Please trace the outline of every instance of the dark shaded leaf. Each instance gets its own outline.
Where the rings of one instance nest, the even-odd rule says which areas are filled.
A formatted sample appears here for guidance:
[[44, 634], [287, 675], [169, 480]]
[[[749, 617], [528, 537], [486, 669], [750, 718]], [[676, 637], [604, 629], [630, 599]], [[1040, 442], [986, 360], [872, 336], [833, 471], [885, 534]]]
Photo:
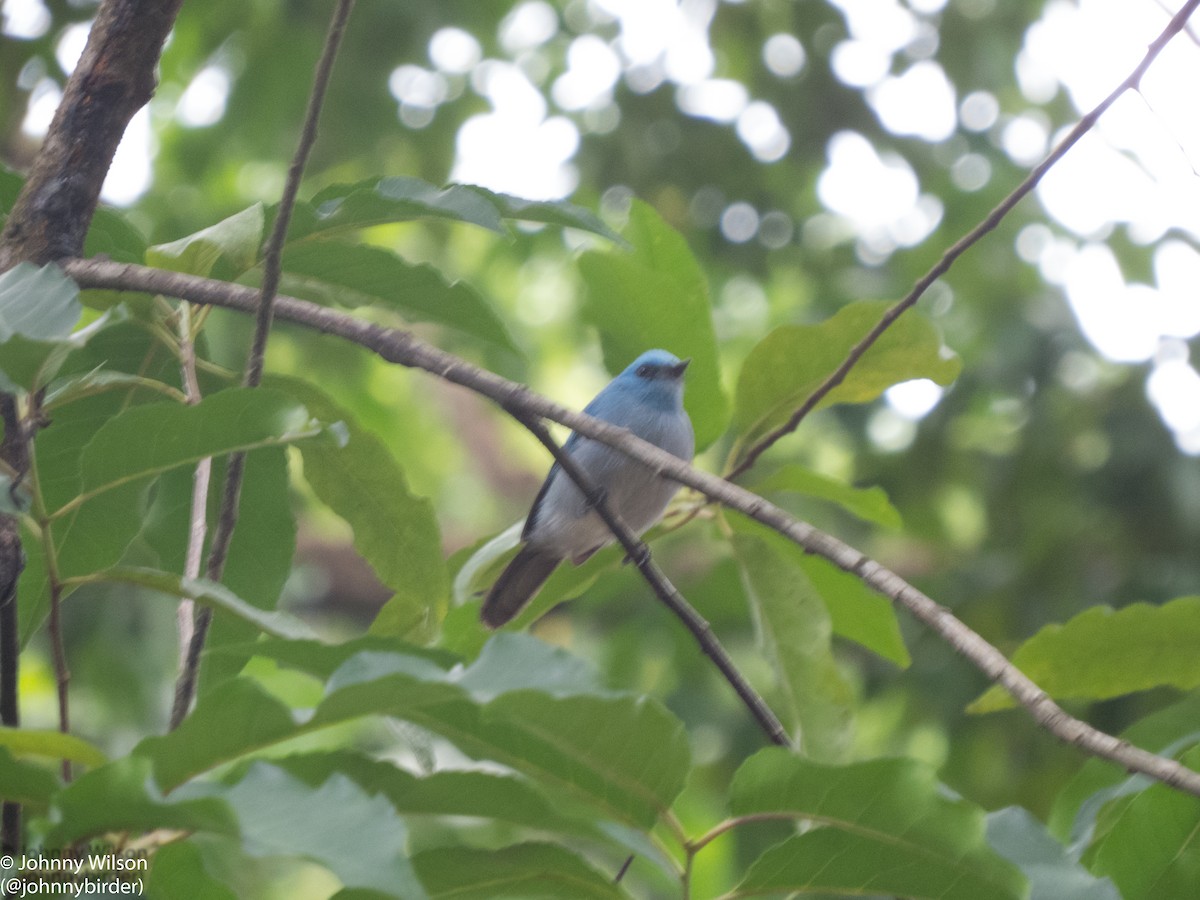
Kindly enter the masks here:
[[828, 766], [810, 762], [778, 748], [768, 748], [752, 757], [737, 771], [731, 791], [731, 811], [738, 816], [774, 814], [821, 824], [772, 848], [754, 862], [733, 896], [792, 891], [849, 894], [894, 894], [907, 897], [934, 897], [979, 900], [1024, 897], [1026, 885], [1019, 872], [985, 845], [983, 811], [964, 801], [947, 799], [929, 768], [912, 760], [876, 760], [844, 766]]
[[224, 802], [210, 798], [190, 799], [166, 798], [154, 784], [150, 761], [137, 756], [121, 758], [85, 774], [60, 791], [53, 802], [59, 813], [58, 823], [47, 836], [47, 846], [65, 846], [83, 838], [112, 831], [144, 832], [160, 828], [235, 834], [237, 828], [233, 814]]
[[355, 548], [371, 566], [381, 581], [396, 594], [377, 616], [372, 633], [401, 637], [431, 635], [446, 612], [450, 584], [442, 556], [441, 537], [431, 502], [410, 492], [403, 469], [382, 441], [357, 425], [352, 416], [319, 389], [298, 379], [277, 379], [271, 382], [282, 386], [305, 403], [310, 411], [324, 421], [341, 421], [348, 439], [340, 445], [318, 440], [301, 443], [305, 478], [319, 499], [352, 526]]
[[256, 761], [236, 784], [229, 786], [212, 783], [192, 785], [178, 792], [183, 796], [214, 796], [228, 804], [235, 811], [246, 854], [259, 857], [284, 856], [310, 859], [332, 870], [345, 886], [373, 888], [404, 900], [421, 900], [426, 896], [404, 854], [406, 828], [385, 798], [368, 796], [346, 776], [336, 772], [318, 786], [313, 788], [273, 765]]
[[733, 537], [734, 554], [739, 563], [764, 653], [772, 662], [793, 734], [806, 755], [821, 762], [844, 758], [852, 728], [851, 692], [837, 667], [831, 647], [832, 628], [826, 607], [804, 574], [760, 538], [743, 533]]
[[288, 245], [283, 256], [284, 275], [282, 286], [285, 292], [317, 303], [355, 307], [365, 306], [395, 310], [411, 321], [443, 324], [516, 352], [516, 348], [502, 320], [474, 287], [463, 281], [450, 282], [439, 270], [428, 264], [409, 263], [391, 251], [380, 247], [329, 241], [306, 241]]
[[14, 758], [7, 747], [0, 745], [0, 799], [43, 807], [48, 805], [53, 794], [59, 787], [58, 779], [49, 768]]
[[493, 851], [461, 847], [441, 848], [420, 853], [413, 859], [413, 865], [427, 889], [429, 898], [454, 898], [464, 900], [489, 900], [501, 898], [549, 900], [573, 900], [587, 898], [619, 898], [629, 896], [612, 882], [612, 877], [599, 874], [576, 855], [561, 847], [549, 844], [520, 844]]

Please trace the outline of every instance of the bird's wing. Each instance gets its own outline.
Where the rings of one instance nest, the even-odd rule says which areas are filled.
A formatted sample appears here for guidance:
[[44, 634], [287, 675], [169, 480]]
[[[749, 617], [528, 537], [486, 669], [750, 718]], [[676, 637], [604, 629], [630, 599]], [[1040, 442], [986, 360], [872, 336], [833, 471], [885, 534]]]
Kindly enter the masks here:
[[560, 471], [560, 465], [555, 461], [535, 498], [526, 518], [521, 537], [522, 542], [528, 541], [532, 536], [536, 523], [541, 505], [552, 483]]
[[[541, 505], [551, 485], [557, 477], [561, 476], [561, 468], [557, 461], [551, 467], [532, 504], [524, 525], [521, 538], [523, 542], [529, 540], [535, 527]], [[573, 454], [578, 446], [581, 439], [577, 433], [572, 432], [562, 446], [564, 452]]]

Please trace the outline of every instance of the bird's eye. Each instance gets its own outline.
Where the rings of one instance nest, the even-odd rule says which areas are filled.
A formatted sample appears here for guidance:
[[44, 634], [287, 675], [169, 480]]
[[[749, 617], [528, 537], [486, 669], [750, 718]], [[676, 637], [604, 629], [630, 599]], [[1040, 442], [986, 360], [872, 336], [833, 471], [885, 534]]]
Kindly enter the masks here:
[[653, 373], [653, 368], [647, 364], [641, 364], [636, 371], [636, 375], [643, 378], [651, 377]]

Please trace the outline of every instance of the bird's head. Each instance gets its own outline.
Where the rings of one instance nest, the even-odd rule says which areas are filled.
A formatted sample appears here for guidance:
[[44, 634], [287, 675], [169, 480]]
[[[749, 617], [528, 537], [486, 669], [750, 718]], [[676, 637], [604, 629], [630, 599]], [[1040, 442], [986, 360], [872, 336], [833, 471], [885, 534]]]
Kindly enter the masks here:
[[654, 349], [644, 353], [632, 362], [618, 377], [617, 381], [647, 398], [668, 401], [678, 405], [682, 399], [684, 375], [691, 359], [680, 359], [666, 350]]
[[630, 375], [635, 378], [646, 381], [658, 379], [681, 381], [691, 360], [687, 359], [681, 360], [670, 352], [660, 349], [653, 349], [645, 352], [632, 362], [621, 375]]

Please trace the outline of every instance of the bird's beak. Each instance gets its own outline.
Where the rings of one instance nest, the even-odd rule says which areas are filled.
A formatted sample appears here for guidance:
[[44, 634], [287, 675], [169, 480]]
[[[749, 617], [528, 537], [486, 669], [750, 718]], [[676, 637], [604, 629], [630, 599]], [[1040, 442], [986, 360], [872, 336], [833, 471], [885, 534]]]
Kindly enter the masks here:
[[692, 360], [689, 358], [685, 358], [669, 369], [672, 375], [677, 378], [681, 378]]

